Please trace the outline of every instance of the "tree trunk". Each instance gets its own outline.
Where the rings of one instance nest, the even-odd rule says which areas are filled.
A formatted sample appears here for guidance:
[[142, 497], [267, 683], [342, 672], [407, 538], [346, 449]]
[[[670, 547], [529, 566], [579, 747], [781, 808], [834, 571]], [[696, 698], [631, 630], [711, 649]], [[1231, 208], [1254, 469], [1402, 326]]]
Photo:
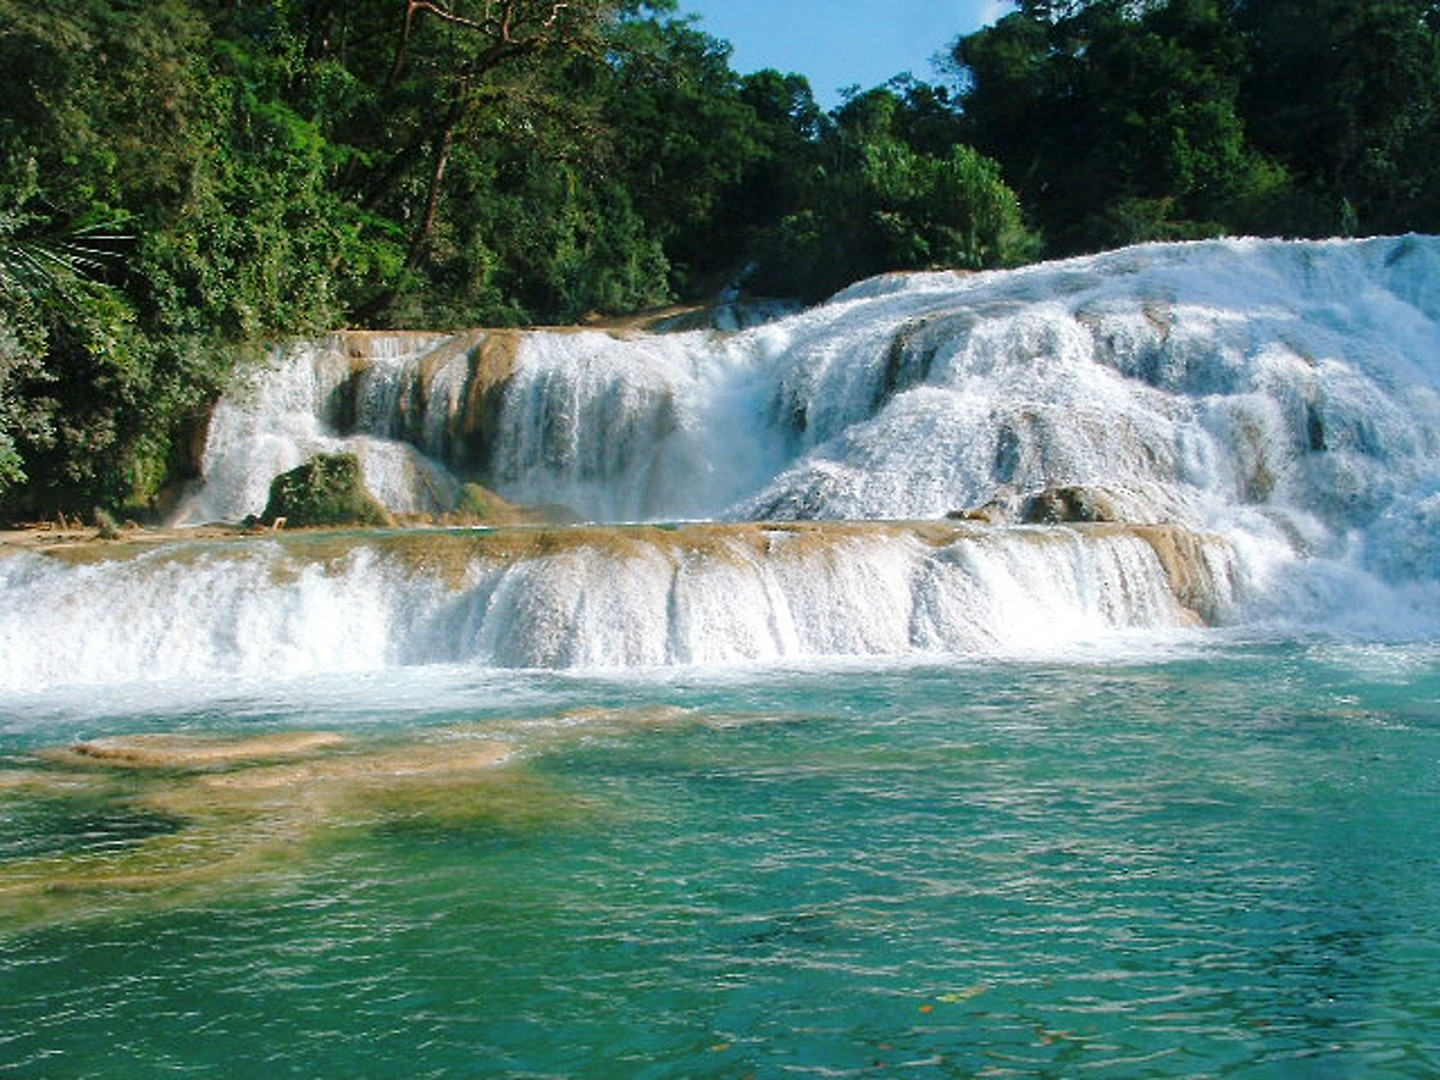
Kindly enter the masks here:
[[443, 190], [444, 177], [453, 148], [455, 132], [463, 115], [463, 105], [458, 101], [435, 143], [435, 162], [428, 187], [425, 210], [419, 227], [412, 240], [405, 265], [407, 269], [416, 269], [426, 256], [437, 218]]

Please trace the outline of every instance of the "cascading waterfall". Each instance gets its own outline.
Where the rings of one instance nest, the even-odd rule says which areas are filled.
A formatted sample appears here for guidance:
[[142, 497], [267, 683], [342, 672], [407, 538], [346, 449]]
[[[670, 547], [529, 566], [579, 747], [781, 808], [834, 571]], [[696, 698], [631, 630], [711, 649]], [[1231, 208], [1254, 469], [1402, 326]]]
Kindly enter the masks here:
[[0, 558], [0, 685], [217, 671], [311, 671], [439, 662], [522, 667], [626, 666], [845, 655], [904, 655], [1056, 647], [1119, 630], [1275, 620], [1393, 634], [1433, 634], [1440, 601], [1440, 239], [1414, 237], [1308, 243], [1243, 240], [1146, 246], [1008, 272], [900, 274], [858, 284], [818, 308], [738, 331], [475, 331], [459, 335], [349, 334], [284, 348], [220, 402], [212, 418], [202, 484], [180, 510], [179, 523], [234, 521], [262, 512], [271, 478], [320, 452], [355, 451], [371, 490], [398, 515], [437, 515], [453, 507], [462, 482], [478, 481], [517, 503], [561, 504], [586, 522], [769, 522], [763, 525], [558, 529], [505, 540], [349, 538], [315, 549], [298, 540], [252, 539], [75, 562], [29, 553]]
[[1172, 527], [997, 531], [973, 524], [728, 525], [550, 530], [408, 530], [363, 537], [303, 534], [174, 545], [78, 563], [36, 554], [0, 559], [0, 687], [91, 681], [374, 670], [410, 664], [459, 663], [508, 668], [633, 667], [850, 656], [1034, 652], [1137, 628], [1195, 625], [1232, 601], [1236, 571], [1226, 545]]
[[[417, 449], [435, 466], [474, 477], [519, 502], [562, 502], [586, 520], [931, 518], [1008, 493], [1091, 484], [1140, 495], [1153, 518], [1208, 522], [1249, 506], [1318, 517], [1329, 529], [1365, 525], [1399, 497], [1416, 496], [1436, 475], [1437, 240], [1410, 237], [1359, 242], [1232, 241], [1149, 246], [1004, 273], [904, 275], [862, 283], [818, 308], [740, 333], [626, 334], [546, 331], [425, 338], [415, 335], [349, 335], [284, 350], [252, 387], [221, 402], [212, 428], [203, 489], [185, 509], [186, 520], [232, 520], [260, 511], [278, 461], [302, 460], [317, 445], [384, 443], [398, 459]], [[426, 501], [428, 490], [390, 498], [397, 511]]]
[[404, 400], [417, 361], [430, 360], [446, 339], [432, 335], [400, 334], [396, 335], [356, 335], [349, 349], [339, 340], [327, 348], [304, 348], [301, 363], [287, 356], [244, 379], [214, 410], [203, 460], [204, 484], [178, 512], [177, 525], [241, 519], [263, 513], [272, 479], [321, 453], [354, 452], [360, 459], [368, 486], [383, 504], [400, 513], [434, 513], [453, 505], [457, 485], [447, 470], [404, 439]]

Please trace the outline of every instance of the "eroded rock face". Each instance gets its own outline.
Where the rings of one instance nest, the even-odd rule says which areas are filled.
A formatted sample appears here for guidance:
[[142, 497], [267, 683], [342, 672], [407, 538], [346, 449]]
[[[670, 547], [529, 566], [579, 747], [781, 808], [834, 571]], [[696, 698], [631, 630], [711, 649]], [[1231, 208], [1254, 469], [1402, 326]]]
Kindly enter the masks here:
[[1225, 597], [1233, 595], [1236, 589], [1234, 565], [1223, 558], [1213, 539], [1176, 525], [1134, 526], [1134, 532], [1150, 546], [1164, 571], [1175, 599], [1186, 610], [1193, 612], [1199, 622], [1206, 625], [1215, 625], [1222, 621]]

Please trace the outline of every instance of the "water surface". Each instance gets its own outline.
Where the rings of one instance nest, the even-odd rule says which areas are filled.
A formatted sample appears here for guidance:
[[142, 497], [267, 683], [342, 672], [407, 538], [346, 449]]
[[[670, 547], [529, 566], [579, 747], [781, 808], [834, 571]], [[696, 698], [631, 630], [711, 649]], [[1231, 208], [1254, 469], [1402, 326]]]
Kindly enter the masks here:
[[[0, 776], [47, 769], [42, 749], [114, 733], [333, 730], [372, 748], [458, 731], [506, 740], [515, 756], [472, 784], [410, 783], [317, 802], [313, 815], [177, 801], [205, 773], [113, 774], [99, 790], [1, 786], [0, 1073], [20, 1077], [288, 1076], [725, 1077], [748, 1076], [1418, 1078], [1440, 1073], [1440, 824], [1440, 654], [1431, 646], [1212, 643], [1127, 659], [630, 673], [622, 676], [431, 669], [269, 686], [159, 687], [102, 705], [57, 693], [7, 700], [0, 732]], [[157, 841], [190, 835], [218, 872], [109, 888], [76, 874], [140, 861]], [[45, 858], [71, 889], [16, 891], [17, 871]], [[291, 832], [252, 857], [223, 861], [278, 822]], [[159, 784], [190, 816], [154, 812]]]

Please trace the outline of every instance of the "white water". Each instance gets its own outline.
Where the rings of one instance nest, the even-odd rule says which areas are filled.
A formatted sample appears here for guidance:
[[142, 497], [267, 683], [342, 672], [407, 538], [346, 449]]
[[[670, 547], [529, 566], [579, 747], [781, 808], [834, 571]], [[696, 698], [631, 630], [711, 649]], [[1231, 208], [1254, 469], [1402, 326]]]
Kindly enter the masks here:
[[[548, 542], [464, 532], [388, 533], [345, 539], [289, 537], [172, 545], [79, 565], [31, 552], [0, 559], [0, 689], [70, 683], [373, 671], [422, 664], [463, 664], [483, 668], [605, 668], [910, 655], [1012, 655], [1042, 652], [1138, 629], [1194, 625], [1198, 616], [1179, 602], [1150, 541], [1124, 530], [855, 527], [815, 529], [758, 526], [600, 532]], [[1234, 584], [1228, 549], [1218, 542], [1195, 553], [1207, 596], [1228, 607]]]
[[644, 545], [620, 552], [598, 546], [580, 547], [563, 555], [511, 564], [477, 589], [488, 593], [483, 614], [471, 613], [461, 640], [473, 640], [489, 663], [511, 667], [626, 667], [849, 656], [894, 656], [917, 652], [970, 654], [1042, 650], [1135, 627], [1184, 625], [1189, 619], [1157, 573], [1154, 555], [1144, 542], [1127, 537], [1008, 542], [989, 537], [960, 539], [934, 548], [903, 532], [823, 537], [819, 544], [782, 533], [771, 534], [760, 548], [733, 542], [708, 550]]
[[[445, 468], [402, 440], [391, 437], [400, 411], [399, 396], [417, 361], [431, 354], [446, 339], [432, 335], [405, 334], [371, 338], [363, 359], [337, 347], [303, 349], [303, 363], [288, 358], [252, 374], [218, 403], [212, 417], [203, 463], [204, 483], [177, 514], [176, 525], [238, 520], [264, 512], [271, 480], [320, 453], [353, 452], [360, 458], [368, 486], [382, 503], [400, 513], [435, 513], [454, 505], [456, 483]], [[347, 386], [357, 414], [356, 432], [344, 436], [335, 426], [336, 400]]]
[[[1135, 492], [1156, 519], [1229, 520], [1239, 507], [1262, 507], [1315, 518], [1331, 532], [1372, 523], [1396, 503], [1436, 494], [1440, 416], [1440, 239], [1410, 238], [1299, 244], [1253, 241], [1151, 246], [1004, 273], [905, 275], [864, 282], [817, 309], [741, 333], [614, 336], [603, 332], [534, 332], [523, 337], [497, 426], [482, 435], [495, 450], [481, 479], [517, 502], [562, 502], [595, 521], [709, 518], [928, 518], [1002, 494], [1077, 483]], [[413, 443], [434, 458], [447, 454], [445, 432], [466, 423], [465, 355], [451, 340], [368, 336], [353, 357], [337, 341], [285, 350], [258, 388], [223, 403], [212, 428], [204, 489], [186, 510], [190, 520], [236, 519], [262, 510], [268, 482], [283, 465], [344, 441], [326, 421], [339, 386], [353, 371], [365, 408], [350, 439], [370, 448], [400, 431], [403, 400]], [[423, 490], [387, 495], [400, 510], [431, 497]]]
[[563, 504], [590, 521], [931, 519], [989, 503], [1003, 522], [1026, 495], [1064, 485], [1097, 489], [1125, 522], [1177, 522], [1204, 542], [1205, 597], [1179, 605], [1156, 554], [1133, 536], [997, 525], [935, 547], [904, 531], [844, 532], [785, 556], [743, 545], [725, 555], [685, 556], [682, 542], [633, 546], [619, 559], [606, 541], [494, 565], [468, 556], [459, 583], [358, 543], [343, 557], [308, 560], [277, 546], [71, 567], [39, 557], [0, 559], [0, 686], [222, 672], [362, 670], [435, 662], [496, 666], [626, 666], [804, 657], [1057, 648], [1114, 631], [1185, 626], [1191, 606], [1228, 625], [1344, 630], [1368, 636], [1433, 638], [1440, 630], [1440, 238], [1320, 242], [1233, 241], [1148, 246], [1005, 273], [896, 275], [862, 283], [813, 310], [738, 332], [353, 335], [285, 349], [215, 411], [202, 485], [182, 512], [188, 523], [260, 514], [271, 478], [320, 451], [356, 450], [375, 495], [401, 513], [433, 513], [452, 505], [460, 479], [481, 481], [516, 502]]

